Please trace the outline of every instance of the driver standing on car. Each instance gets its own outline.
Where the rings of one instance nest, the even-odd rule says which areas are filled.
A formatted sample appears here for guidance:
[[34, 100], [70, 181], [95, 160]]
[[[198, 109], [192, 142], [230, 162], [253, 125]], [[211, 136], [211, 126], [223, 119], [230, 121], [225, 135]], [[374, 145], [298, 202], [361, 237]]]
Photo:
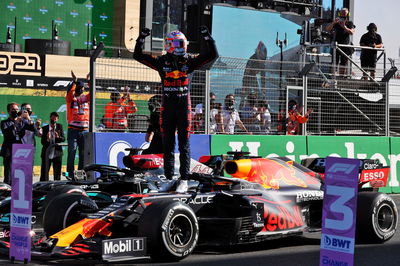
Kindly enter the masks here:
[[180, 157], [180, 180], [176, 192], [181, 193], [187, 191], [188, 185], [187, 181], [190, 170], [190, 150], [189, 137], [191, 125], [191, 109], [189, 88], [189, 74], [195, 70], [217, 58], [218, 54], [215, 44], [206, 26], [201, 26], [200, 31], [210, 50], [205, 53], [201, 53], [197, 56], [186, 54], [188, 41], [182, 32], [176, 30], [167, 34], [165, 38], [165, 48], [167, 53], [157, 58], [143, 53], [143, 46], [146, 37], [150, 35], [150, 29], [145, 28], [141, 31], [137, 40], [133, 56], [136, 60], [157, 71], [161, 77], [162, 85], [162, 103], [160, 121], [163, 138], [164, 154], [164, 169], [166, 178], [172, 179], [174, 172], [174, 162], [175, 132], [178, 131], [178, 137]]

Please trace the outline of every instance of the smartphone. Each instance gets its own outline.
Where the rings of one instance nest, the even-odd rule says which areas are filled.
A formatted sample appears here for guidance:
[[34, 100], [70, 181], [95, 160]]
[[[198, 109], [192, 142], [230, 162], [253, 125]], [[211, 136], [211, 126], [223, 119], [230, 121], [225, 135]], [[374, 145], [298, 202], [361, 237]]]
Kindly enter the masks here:
[[26, 111], [27, 111], [25, 106], [21, 108], [21, 113], [22, 113]]

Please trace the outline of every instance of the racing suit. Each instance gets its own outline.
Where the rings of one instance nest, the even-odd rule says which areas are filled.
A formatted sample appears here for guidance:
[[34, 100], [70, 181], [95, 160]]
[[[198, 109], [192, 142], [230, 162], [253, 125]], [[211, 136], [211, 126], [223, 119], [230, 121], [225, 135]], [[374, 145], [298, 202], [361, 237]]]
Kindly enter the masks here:
[[201, 53], [197, 56], [185, 54], [186, 55], [178, 57], [168, 53], [159, 57], [155, 57], [143, 53], [143, 47], [145, 35], [140, 34], [137, 40], [133, 56], [136, 60], [157, 71], [161, 77], [162, 87], [162, 103], [160, 120], [161, 130], [163, 136], [164, 156], [164, 169], [166, 178], [172, 179], [174, 172], [174, 161], [175, 133], [177, 129], [178, 137], [180, 157], [180, 173], [181, 179], [186, 180], [190, 171], [190, 148], [189, 137], [191, 125], [191, 109], [190, 96], [188, 88], [189, 84], [189, 79], [188, 75], [195, 70], [217, 58], [218, 54], [214, 41], [210, 36], [204, 36], [209, 47], [209, 51], [205, 53]]

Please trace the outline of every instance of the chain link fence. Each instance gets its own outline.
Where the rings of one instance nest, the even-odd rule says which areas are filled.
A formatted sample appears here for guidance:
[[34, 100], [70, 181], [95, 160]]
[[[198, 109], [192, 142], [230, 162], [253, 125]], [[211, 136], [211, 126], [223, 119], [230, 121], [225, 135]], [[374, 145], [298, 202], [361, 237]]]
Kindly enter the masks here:
[[[190, 87], [193, 119], [192, 126], [193, 133], [220, 134], [240, 134], [281, 135], [290, 134], [290, 127], [294, 127], [295, 134], [316, 135], [396, 135], [400, 133], [400, 82], [398, 71], [388, 83], [380, 81], [390, 67], [378, 64], [375, 80], [362, 80], [362, 72], [354, 70], [354, 66], [347, 66], [347, 72], [352, 74], [343, 77], [333, 75], [332, 64], [326, 60], [313, 60], [312, 56], [298, 62], [250, 60], [244, 59], [220, 57], [210, 68], [196, 71], [190, 76]], [[146, 132], [150, 115], [148, 101], [152, 96], [161, 94], [160, 78], [157, 72], [131, 59], [123, 58], [99, 58], [96, 62], [96, 103], [94, 107], [96, 126], [95, 131], [134, 132]], [[296, 111], [304, 116], [310, 109], [308, 121], [304, 123], [291, 121], [290, 112], [294, 105]], [[216, 99], [210, 101], [210, 96]]]

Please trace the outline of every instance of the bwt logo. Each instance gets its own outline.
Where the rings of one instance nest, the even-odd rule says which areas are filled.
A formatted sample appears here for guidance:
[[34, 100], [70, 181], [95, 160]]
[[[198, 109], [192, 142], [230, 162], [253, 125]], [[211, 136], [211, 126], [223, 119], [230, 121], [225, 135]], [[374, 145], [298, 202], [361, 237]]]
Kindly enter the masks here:
[[14, 159], [19, 158], [21, 157], [26, 158], [29, 156], [32, 151], [31, 149], [18, 149], [14, 155], [13, 157]]
[[344, 252], [350, 252], [352, 245], [352, 241], [349, 239], [347, 239], [331, 236], [324, 235], [324, 247], [325, 249], [336, 250], [340, 250]]
[[31, 228], [31, 217], [30, 215], [20, 214], [12, 214], [11, 226], [15, 227], [24, 228]]
[[350, 164], [344, 163], [335, 163], [329, 168], [327, 172], [333, 173], [342, 172], [348, 174], [350, 174], [353, 170], [353, 169], [357, 167], [358, 166]]

